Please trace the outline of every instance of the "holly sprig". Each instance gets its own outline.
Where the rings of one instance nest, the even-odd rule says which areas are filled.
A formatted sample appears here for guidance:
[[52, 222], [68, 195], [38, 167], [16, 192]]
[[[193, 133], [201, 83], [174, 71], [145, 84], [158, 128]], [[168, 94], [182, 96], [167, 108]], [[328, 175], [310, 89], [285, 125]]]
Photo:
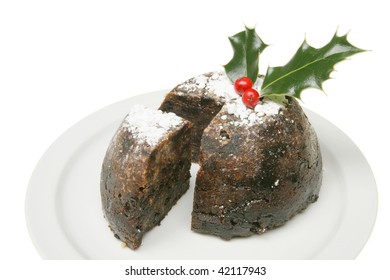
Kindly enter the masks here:
[[268, 45], [264, 43], [256, 33], [255, 28], [251, 28], [245, 27], [245, 30], [234, 35], [235, 36], [228, 37], [234, 52], [233, 57], [224, 67], [228, 77], [234, 83], [238, 79], [245, 76], [250, 78], [254, 83], [257, 78], [259, 70], [259, 57], [260, 55]]
[[[264, 79], [260, 92], [261, 96], [276, 100], [281, 100], [285, 96], [292, 96], [301, 100], [301, 94], [304, 89], [310, 88], [314, 88], [322, 90], [322, 85], [326, 80], [330, 79], [330, 75], [334, 70], [334, 66], [338, 63], [355, 54], [366, 51], [351, 44], [347, 38], [348, 33], [339, 37], [336, 32], [330, 42], [320, 48], [315, 48], [309, 45], [305, 39], [299, 48], [289, 62], [283, 66], [273, 67], [268, 67]], [[233, 83], [238, 79], [245, 76], [249, 77], [254, 84], [258, 76], [259, 57], [262, 52], [268, 45], [263, 42], [257, 34], [254, 28], [252, 29], [245, 27], [245, 30], [229, 38], [233, 48], [234, 54], [232, 59], [224, 67], [227, 75]]]

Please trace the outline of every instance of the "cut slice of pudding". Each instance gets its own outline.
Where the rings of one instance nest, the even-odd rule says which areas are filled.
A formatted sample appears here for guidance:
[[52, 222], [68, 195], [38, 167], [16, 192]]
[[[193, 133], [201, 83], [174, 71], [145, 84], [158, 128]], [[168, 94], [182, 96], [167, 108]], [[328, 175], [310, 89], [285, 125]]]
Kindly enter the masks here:
[[110, 143], [103, 162], [100, 187], [103, 211], [105, 216], [114, 235], [132, 249], [136, 249], [141, 245], [143, 235], [161, 222], [173, 206], [189, 187], [191, 159], [191, 123], [172, 113], [164, 113], [159, 110], [148, 109], [141, 106], [134, 106], [122, 122]]

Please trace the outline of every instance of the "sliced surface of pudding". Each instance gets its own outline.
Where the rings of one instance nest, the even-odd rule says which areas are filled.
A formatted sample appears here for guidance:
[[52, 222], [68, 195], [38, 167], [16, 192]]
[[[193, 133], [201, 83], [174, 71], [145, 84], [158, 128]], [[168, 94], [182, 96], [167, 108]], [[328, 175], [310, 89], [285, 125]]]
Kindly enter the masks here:
[[189, 186], [191, 159], [191, 123], [171, 113], [164, 113], [159, 110], [148, 109], [141, 106], [134, 106], [123, 120], [110, 143], [105, 156], [102, 167], [100, 187], [103, 211], [105, 216], [114, 235], [132, 249], [136, 249], [141, 245], [143, 235], [161, 222], [178, 199], [185, 193]]
[[192, 122], [194, 125], [192, 132], [192, 158], [193, 162], [197, 163], [199, 156], [199, 148], [203, 132], [203, 131], [214, 117], [221, 109], [224, 104], [227, 97], [226, 94], [230, 92], [226, 90], [226, 87], [230, 82], [225, 74], [217, 72], [209, 72], [204, 74], [194, 77], [178, 85], [169, 92], [160, 106], [160, 110], [168, 112], [172, 112]]

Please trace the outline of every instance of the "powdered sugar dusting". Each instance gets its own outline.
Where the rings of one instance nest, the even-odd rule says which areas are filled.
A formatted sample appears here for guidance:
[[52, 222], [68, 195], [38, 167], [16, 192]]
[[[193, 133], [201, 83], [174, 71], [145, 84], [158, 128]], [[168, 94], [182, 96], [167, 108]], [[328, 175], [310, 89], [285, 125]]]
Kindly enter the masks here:
[[226, 75], [223, 74], [219, 72], [215, 72], [210, 78], [206, 88], [208, 92], [222, 98], [229, 100], [236, 97], [237, 94], [234, 91], [234, 87], [232, 91], [232, 84]]
[[[214, 72], [214, 73], [209, 79], [206, 87], [207, 91], [217, 96], [226, 100], [226, 101], [238, 99], [241, 97], [235, 92], [233, 84], [224, 72]], [[259, 91], [262, 85], [263, 81], [264, 80], [259, 78], [259, 80], [258, 78], [253, 86], [253, 88]]]
[[[259, 102], [254, 109], [247, 108], [243, 103], [240, 95], [235, 92], [234, 87], [232, 83], [227, 76], [224, 71], [218, 71], [197, 76], [187, 82], [180, 85], [178, 88], [184, 92], [178, 92], [178, 94], [182, 94], [185, 92], [191, 94], [191, 93], [208, 95], [225, 104], [226, 109], [228, 114], [236, 116], [238, 118], [234, 122], [235, 125], [246, 125], [251, 126], [257, 123], [262, 123], [264, 117], [278, 114], [285, 107], [281, 104], [279, 104], [272, 101], [263, 101]], [[258, 78], [253, 86], [259, 93], [264, 79]]]
[[272, 101], [260, 101], [254, 109], [247, 108], [242, 102], [241, 98], [238, 99], [232, 100], [225, 105], [226, 107], [227, 113], [231, 115], [235, 115], [238, 119], [233, 123], [237, 126], [245, 125], [252, 126], [257, 123], [263, 123], [265, 116], [273, 116], [279, 114], [284, 107], [282, 104], [279, 104]]
[[[265, 116], [272, 116], [278, 114], [285, 107], [281, 104], [279, 104], [272, 101], [262, 101], [257, 104], [253, 110], [245, 106], [242, 101], [241, 96], [236, 93], [232, 84], [232, 83], [224, 73], [216, 72], [211, 77], [206, 87], [206, 89], [221, 98], [224, 98], [227, 113], [231, 115], [235, 115], [239, 119], [234, 122], [235, 125], [246, 125], [251, 126], [257, 123], [262, 123]], [[263, 81], [264, 80], [259, 78], [256, 81], [253, 88], [260, 92]]]
[[184, 120], [173, 113], [166, 113], [159, 110], [147, 108], [141, 105], [134, 105], [130, 110], [128, 114], [125, 118], [123, 122], [122, 126], [127, 128], [135, 138], [141, 142], [145, 142], [150, 145], [153, 146], [157, 145], [169, 132], [172, 129], [178, 126], [183, 124]]

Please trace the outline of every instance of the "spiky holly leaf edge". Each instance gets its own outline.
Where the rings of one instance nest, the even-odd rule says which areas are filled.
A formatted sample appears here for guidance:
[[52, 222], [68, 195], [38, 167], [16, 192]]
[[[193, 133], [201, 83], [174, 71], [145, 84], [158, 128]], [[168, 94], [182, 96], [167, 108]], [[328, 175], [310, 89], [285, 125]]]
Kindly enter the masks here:
[[336, 32], [330, 42], [321, 48], [315, 48], [309, 45], [305, 39], [300, 47], [288, 63], [283, 66], [277, 67], [268, 67], [261, 90], [261, 96], [268, 97], [277, 95], [292, 96], [301, 100], [301, 94], [304, 89], [313, 88], [319, 89], [323, 91], [322, 85], [326, 80], [330, 79], [330, 75], [334, 70], [334, 66], [338, 63], [355, 54], [366, 51], [351, 44], [347, 39], [348, 33], [339, 37]]

